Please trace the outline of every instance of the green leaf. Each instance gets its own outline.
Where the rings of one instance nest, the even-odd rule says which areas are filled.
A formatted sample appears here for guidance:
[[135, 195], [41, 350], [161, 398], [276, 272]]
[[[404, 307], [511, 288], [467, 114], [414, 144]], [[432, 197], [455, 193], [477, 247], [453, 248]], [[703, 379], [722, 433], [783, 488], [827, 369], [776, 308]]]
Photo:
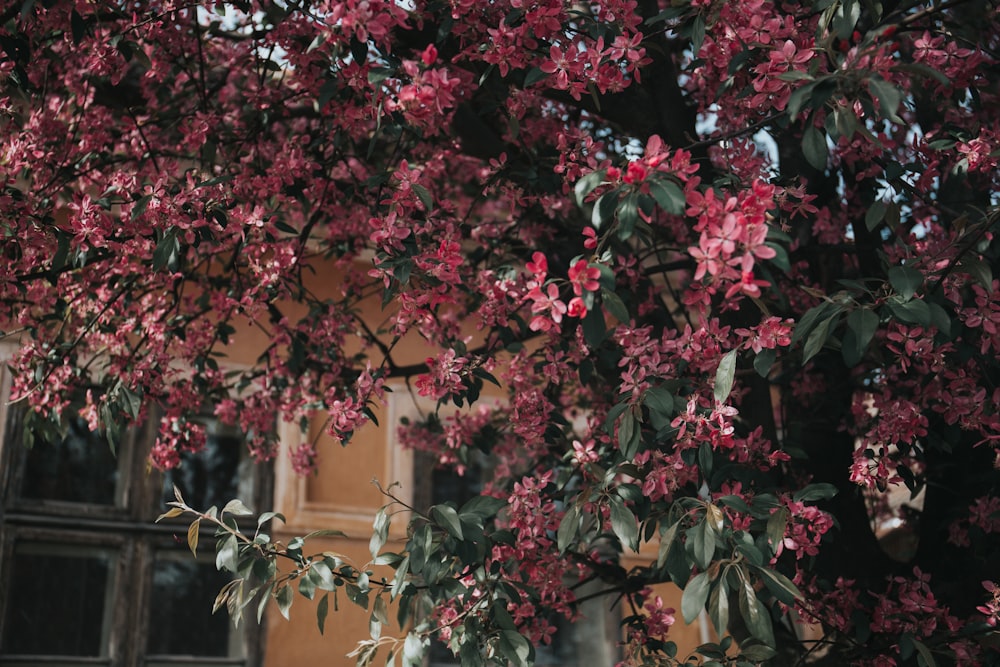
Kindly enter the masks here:
[[830, 316], [820, 321], [816, 327], [809, 335], [803, 348], [803, 355], [802, 364], [805, 365], [808, 361], [822, 350], [830, 334], [831, 327], [839, 314], [839, 309], [831, 313]]
[[773, 657], [777, 654], [776, 650], [768, 646], [761, 644], [748, 644], [745, 642], [740, 648], [740, 655], [754, 663], [762, 663]]
[[413, 183], [415, 184], [411, 184], [412, 189], [424, 207], [425, 211], [431, 211], [433, 207], [433, 199], [431, 194], [427, 188], [422, 185]]
[[890, 311], [895, 319], [902, 322], [912, 324], [918, 324], [924, 326], [930, 326], [932, 323], [930, 307], [923, 300], [915, 299], [901, 303], [890, 299], [887, 303]]
[[600, 346], [606, 337], [607, 332], [605, 319], [600, 309], [589, 309], [582, 322], [582, 326], [585, 340], [591, 348], [596, 348]]
[[309, 570], [314, 573], [314, 579], [318, 587], [324, 590], [333, 590], [336, 586], [336, 581], [330, 566], [323, 560], [317, 560], [312, 563]]
[[153, 254], [152, 268], [156, 271], [160, 270], [175, 262], [176, 256], [179, 253], [180, 247], [177, 237], [178, 233], [178, 228], [170, 227], [157, 244]]
[[790, 605], [803, 599], [801, 591], [796, 587], [794, 583], [781, 573], [771, 570], [765, 567], [758, 567], [754, 569], [774, 597], [783, 603]]
[[654, 429], [658, 430], [670, 426], [674, 410], [674, 399], [672, 394], [664, 387], [652, 387], [643, 394], [643, 402], [649, 411], [650, 421]]
[[328, 594], [324, 594], [317, 606], [317, 621], [319, 630], [321, 635], [324, 633], [325, 623], [328, 613]]
[[766, 535], [772, 554], [776, 554], [779, 546], [783, 540], [789, 514], [787, 508], [781, 507], [770, 514], [767, 519], [766, 530]]
[[341, 537], [346, 538], [347, 536], [343, 531], [332, 529], [321, 529], [310, 532], [301, 538], [303, 541], [312, 539], [318, 537]]
[[773, 265], [777, 267], [782, 271], [787, 274], [791, 272], [791, 265], [788, 253], [784, 246], [769, 241], [765, 245], [770, 248], [775, 252], [775, 256], [769, 260]]
[[767, 646], [773, 647], [775, 643], [771, 621], [766, 608], [756, 596], [755, 592], [748, 579], [742, 579], [739, 595], [741, 616], [748, 629], [753, 636]]
[[750, 513], [750, 508], [744, 499], [737, 495], [726, 495], [718, 498], [718, 501], [724, 505], [741, 513]]
[[887, 203], [881, 200], [877, 200], [870, 205], [865, 215], [865, 225], [869, 231], [874, 230], [885, 217], [888, 207]]
[[498, 648], [501, 654], [506, 658], [508, 662], [518, 667], [528, 667], [531, 653], [531, 647], [527, 639], [520, 634], [515, 630], [502, 630], [499, 636]]
[[786, 109], [789, 116], [790, 120], [794, 121], [798, 115], [799, 112], [811, 97], [819, 81], [815, 81], [806, 84], [792, 91]]
[[239, 552], [237, 539], [234, 535], [230, 535], [221, 541], [217, 549], [216, 562], [216, 566], [218, 570], [225, 570], [231, 572], [236, 573], [238, 569]]
[[891, 267], [888, 272], [888, 278], [894, 290], [906, 300], [910, 300], [922, 285], [924, 280], [923, 274], [919, 271], [909, 266], [904, 266]]
[[453, 507], [446, 505], [436, 505], [431, 508], [430, 512], [431, 516], [438, 525], [446, 529], [455, 539], [463, 540], [463, 533], [460, 519], [457, 512]]
[[919, 667], [937, 667], [936, 662], [931, 652], [925, 644], [917, 639], [913, 639], [913, 645], [917, 652], [918, 663]]
[[[725, 526], [725, 515], [722, 509], [711, 503], [706, 506], [705, 523], [708, 530], [712, 532], [716, 537], [721, 536]], [[703, 447], [708, 443], [702, 443]], [[711, 447], [706, 447], [709, 451]]]
[[472, 374], [476, 377], [480, 378], [498, 387], [501, 386], [500, 382], [496, 378], [496, 377], [481, 367], [477, 367], [472, 370]]
[[936, 303], [930, 303], [929, 306], [931, 312], [931, 316], [933, 324], [938, 330], [942, 334], [947, 337], [951, 335], [951, 329], [952, 321], [947, 311], [940, 305]]
[[704, 608], [710, 591], [710, 583], [707, 572], [700, 572], [691, 579], [684, 588], [681, 603], [681, 611], [686, 623], [690, 624], [694, 622]]
[[900, 63], [895, 65], [891, 68], [896, 71], [900, 71], [927, 77], [932, 78], [939, 83], [946, 86], [952, 85], [946, 74], [922, 63]]
[[710, 616], [716, 629], [717, 635], [722, 636], [725, 634], [728, 627], [729, 619], [729, 605], [728, 594], [725, 583], [725, 575], [720, 580], [719, 584], [712, 589], [708, 603]]
[[680, 520], [673, 522], [669, 527], [661, 527], [660, 536], [660, 541], [657, 559], [657, 567], [663, 567], [667, 560], [674, 545], [676, 536], [680, 525]]
[[335, 97], [338, 89], [338, 80], [335, 78], [329, 78], [323, 83], [318, 92], [317, 99], [318, 106], [322, 108]]
[[[362, 589], [361, 586], [348, 582], [344, 588], [349, 600], [356, 605], [366, 610], [368, 606], [368, 594], [367, 589]], [[359, 581], [361, 581], [361, 576], [359, 576]]]
[[791, 342], [793, 346], [799, 342], [806, 339], [821, 319], [827, 316], [828, 311], [835, 307], [830, 302], [824, 302], [810, 309], [803, 315], [795, 326], [792, 336]]
[[390, 621], [388, 614], [388, 608], [384, 598], [381, 596], [377, 596], [374, 601], [372, 614], [378, 621], [384, 625], [388, 625]]
[[737, 350], [734, 349], [725, 354], [720, 362], [715, 378], [714, 389], [714, 398], [717, 403], [722, 403], [726, 401], [732, 390], [735, 375]]
[[390, 523], [390, 519], [385, 507], [381, 507], [377, 512], [373, 523], [373, 532], [370, 538], [369, 549], [372, 558], [376, 558], [388, 539], [388, 531]]
[[525, 75], [523, 86], [526, 88], [548, 77], [550, 75], [537, 67], [531, 67]]
[[707, 482], [711, 478], [714, 458], [711, 443], [704, 439], [699, 446], [698, 451], [698, 465], [703, 479]]
[[679, 186], [672, 180], [664, 178], [652, 179], [648, 181], [650, 193], [654, 198], [659, 206], [665, 211], [674, 215], [683, 215], [686, 207], [686, 200], [683, 192]]
[[414, 632], [408, 633], [404, 642], [402, 657], [402, 667], [418, 667], [424, 664], [425, 658], [425, 651], [428, 641]]
[[629, 410], [623, 414], [618, 426], [618, 440], [619, 448], [625, 458], [631, 460], [638, 451], [641, 440], [641, 430], [638, 422], [633, 413]]
[[602, 302], [608, 312], [620, 322], [627, 325], [631, 319], [627, 308], [621, 298], [613, 291], [606, 289], [601, 289]]
[[391, 582], [390, 593], [390, 599], [395, 600], [402, 591], [408, 579], [410, 556], [407, 555], [396, 569], [394, 576]]
[[703, 520], [690, 528], [686, 531], [687, 543], [687, 547], [699, 568], [705, 570], [710, 566], [715, 553], [716, 543], [716, 534], [708, 527], [707, 522]]
[[614, 435], [616, 422], [621, 415], [631, 406], [626, 402], [621, 402], [612, 407], [608, 412], [604, 427], [605, 432], [609, 435]]
[[142, 215], [146, 210], [149, 204], [152, 199], [152, 195], [143, 195], [136, 200], [131, 210], [130, 218], [133, 222]]
[[278, 520], [282, 522], [286, 522], [284, 515], [280, 513], [274, 512], [264, 512], [258, 517], [257, 522], [258, 527], [262, 526], [266, 522], [273, 519]]
[[808, 163], [816, 169], [820, 171], [825, 171], [827, 166], [828, 150], [826, 135], [813, 125], [809, 124], [806, 128], [803, 134], [802, 141], [802, 147], [803, 153]]
[[878, 101], [879, 106], [882, 112], [886, 117], [894, 122], [903, 123], [902, 119], [898, 116], [897, 111], [903, 98], [901, 91], [893, 84], [883, 79], [879, 76], [875, 75], [869, 81], [869, 90], [874, 98]]
[[623, 500], [617, 496], [611, 496], [609, 500], [610, 506], [610, 514], [612, 529], [624, 547], [630, 548], [634, 551], [638, 551], [638, 540], [639, 532], [635, 515], [626, 507]]
[[814, 483], [806, 486], [795, 493], [792, 499], [796, 502], [810, 502], [832, 498], [837, 495], [838, 490], [833, 484], [827, 483]]
[[813, 76], [807, 72], [796, 70], [792, 70], [782, 73], [777, 76], [778, 79], [786, 82], [803, 81], [810, 81], [815, 80]]
[[988, 292], [992, 292], [993, 288], [993, 274], [991, 265], [979, 258], [971, 257], [966, 257], [961, 260], [958, 265], [961, 270], [977, 280], [982, 287]]
[[699, 13], [695, 17], [692, 23], [691, 30], [691, 35], [692, 53], [697, 55], [703, 43], [706, 32], [706, 26], [704, 16]]
[[289, 611], [293, 601], [294, 593], [290, 585], [285, 585], [276, 592], [275, 599], [278, 605], [279, 611], [286, 620], [290, 620]]
[[834, 16], [833, 27], [840, 39], [848, 39], [854, 30], [860, 17], [862, 8], [859, 0], [841, 0], [841, 1]]
[[481, 520], [493, 517], [508, 503], [504, 499], [491, 496], [480, 495], [474, 497], [464, 504], [459, 512], [460, 518], [471, 517], [475, 517]]
[[572, 544], [578, 534], [580, 523], [580, 515], [579, 508], [575, 505], [571, 505], [567, 510], [561, 520], [557, 533], [557, 546], [561, 554], [564, 553], [568, 547]]
[[852, 367], [858, 364], [863, 357], [878, 327], [879, 321], [878, 314], [867, 308], [861, 308], [850, 313], [847, 318], [847, 329], [843, 339], [841, 352], [846, 365]]
[[615, 212], [618, 220], [617, 236], [624, 241], [630, 238], [634, 232], [635, 227], [639, 220], [638, 209], [638, 197], [637, 193], [633, 192], [623, 198], [618, 205]]
[[248, 516], [253, 514], [253, 511], [248, 508], [238, 499], [235, 499], [230, 501], [223, 507], [222, 512], [231, 514], [235, 516]]
[[382, 67], [370, 67], [367, 78], [369, 84], [375, 85], [379, 84], [394, 74], [394, 70], [392, 68]]
[[[378, 640], [381, 636], [383, 624], [379, 621], [374, 613], [369, 616], [369, 634], [372, 640]], [[378, 601], [380, 598], [376, 598]]]
[[591, 219], [591, 222], [595, 229], [600, 230], [604, 224], [610, 222], [613, 218], [618, 204], [619, 192], [617, 189], [605, 193], [600, 196], [594, 206]]
[[585, 175], [578, 180], [574, 186], [574, 198], [578, 207], [583, 207], [585, 198], [604, 181], [606, 174], [606, 170], [601, 170], [591, 172]]
[[50, 263], [49, 280], [54, 286], [58, 279], [58, 275], [65, 266], [69, 255], [70, 243], [70, 239], [69, 235], [59, 232], [57, 235], [57, 248]]
[[274, 585], [273, 580], [264, 590], [258, 603], [257, 610], [257, 619], [258, 625], [262, 620], [263, 614], [270, 600]]
[[300, 578], [298, 590], [301, 595], [310, 600], [314, 598], [315, 593], [317, 586], [317, 578], [312, 569], [310, 569]]
[[753, 363], [755, 371], [762, 377], [767, 378], [776, 358], [776, 350], [765, 348], [755, 355]]

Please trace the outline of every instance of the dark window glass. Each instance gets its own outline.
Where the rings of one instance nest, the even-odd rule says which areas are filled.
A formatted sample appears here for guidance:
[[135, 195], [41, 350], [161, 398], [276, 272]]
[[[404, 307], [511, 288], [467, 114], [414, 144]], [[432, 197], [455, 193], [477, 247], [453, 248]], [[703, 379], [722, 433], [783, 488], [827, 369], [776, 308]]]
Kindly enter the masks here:
[[[249, 490], [240, 488], [241, 476], [241, 460], [246, 448], [243, 437], [236, 429], [226, 428], [211, 420], [206, 426], [207, 435], [205, 448], [198, 453], [182, 452], [180, 466], [163, 473], [162, 504], [175, 500], [173, 486], [177, 485], [187, 505], [204, 511], [212, 506], [221, 507], [234, 498], [241, 498], [249, 501]], [[251, 471], [243, 470], [246, 484], [252, 476]]]
[[[429, 477], [430, 484], [429, 503], [434, 505], [450, 502], [460, 507], [482, 492], [485, 481], [489, 478], [492, 467], [489, 462], [489, 457], [481, 452], [473, 451], [470, 456], [471, 462], [460, 476], [454, 469], [438, 467], [432, 457], [424, 457], [422, 463], [432, 467]], [[461, 663], [444, 642], [432, 641], [428, 653], [428, 667], [451, 667]]]
[[26, 454], [25, 471], [20, 494], [22, 498], [111, 505], [116, 503], [119, 477], [118, 463], [106, 441], [98, 434], [89, 430], [85, 419], [75, 418], [70, 420], [67, 434], [60, 440], [36, 438], [32, 447]]
[[212, 608], [216, 596], [230, 578], [224, 573], [218, 571], [212, 563], [193, 561], [189, 553], [175, 553], [161, 552], [157, 557], [153, 571], [147, 653], [158, 655], [230, 656], [230, 619], [224, 609], [213, 615]]
[[16, 574], [11, 578], [6, 608], [6, 621], [2, 652], [6, 654], [102, 656], [107, 655], [110, 610], [106, 602], [113, 598], [109, 593], [113, 585], [115, 553], [109, 550], [73, 545], [50, 545], [38, 543], [19, 543], [14, 550], [12, 571]]

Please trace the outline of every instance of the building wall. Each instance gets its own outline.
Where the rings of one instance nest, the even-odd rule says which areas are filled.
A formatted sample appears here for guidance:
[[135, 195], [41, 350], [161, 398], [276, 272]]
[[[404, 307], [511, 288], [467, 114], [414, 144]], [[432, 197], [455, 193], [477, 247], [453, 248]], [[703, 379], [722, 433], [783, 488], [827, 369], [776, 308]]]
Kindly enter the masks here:
[[[372, 480], [387, 486], [398, 483], [395, 493], [404, 499], [413, 498], [420, 473], [413, 454], [397, 445], [395, 431], [401, 416], [416, 416], [418, 409], [414, 399], [401, 383], [391, 395], [387, 406], [376, 411], [380, 426], [370, 424], [361, 429], [346, 448], [323, 433], [322, 415], [316, 415], [307, 434], [302, 434], [296, 424], [278, 424], [282, 450], [275, 463], [272, 508], [286, 516], [287, 522], [272, 529], [276, 538], [284, 541], [322, 529], [338, 529], [348, 537], [312, 539], [307, 546], [310, 553], [333, 551], [360, 568], [369, 561], [368, 542], [375, 513], [387, 501]], [[284, 620], [273, 603], [267, 613], [263, 629], [263, 666], [278, 667], [289, 664], [343, 666], [354, 665], [354, 659], [347, 656], [359, 640], [368, 638], [368, 614], [345, 599], [339, 600], [339, 611], [330, 610], [324, 635], [319, 634], [314, 603], [297, 596], [291, 610], [291, 621]], [[257, 329], [248, 326], [239, 331], [228, 351], [228, 363], [237, 366], [251, 366], [269, 342]], [[292, 471], [287, 454], [303, 437], [317, 440], [321, 460], [316, 474], [301, 478]], [[403, 340], [394, 350], [394, 359], [399, 366], [420, 363], [427, 355], [426, 346], [417, 338]], [[700, 624], [684, 628], [680, 620], [671, 632], [684, 653], [706, 639]], [[4, 505], [0, 503], [0, 579], [14, 577], [10, 566], [3, 568], [4, 539], [9, 544], [21, 528], [4, 521]], [[12, 452], [3, 448], [19, 446], [19, 438], [4, 436], [8, 410], [5, 393], [0, 401], [0, 460], [11, 460]], [[111, 665], [139, 664], [126, 656], [128, 646], [156, 629], [137, 628], [134, 640], [118, 641], [119, 648], [111, 647]], [[337, 298], [338, 275], [315, 276], [311, 290]], [[176, 548], [183, 552], [183, 525], [171, 526], [157, 525], [155, 539], [170, 539], [173, 532], [180, 536]], [[157, 493], [162, 483], [154, 472], [141, 479], [139, 460], [132, 479]], [[365, 315], [369, 322], [384, 322], [385, 315], [376, 299], [366, 305]], [[680, 596], [677, 588], [664, 586], [660, 592], [669, 606], [680, 609]], [[625, 567], [646, 563], [656, 555], [655, 544], [647, 554], [626, 558]], [[405, 535], [405, 517], [396, 517], [390, 538], [400, 541]], [[151, 501], [148, 510], [136, 514], [136, 520], [151, 524], [150, 518], [166, 508], [154, 509]], [[149, 579], [141, 564], [133, 563], [137, 582]], [[212, 538], [205, 536], [200, 550], [210, 558]], [[145, 607], [121, 614], [127, 618], [143, 617]], [[0, 395], [9, 384], [8, 374], [0, 371]], [[0, 362], [15, 348], [5, 343], [0, 350]], [[295, 305], [285, 309], [289, 318], [296, 318]], [[0, 622], [4, 609], [0, 598]], [[251, 652], [250, 666], [256, 664]], [[5, 584], [0, 580], [0, 594]]]
[[[286, 515], [287, 523], [278, 534], [286, 539], [316, 530], [333, 528], [345, 532], [350, 538], [318, 540], [312, 551], [331, 550], [348, 556], [361, 567], [369, 560], [368, 541], [375, 512], [387, 502], [373, 482], [376, 478], [384, 487], [394, 483], [401, 485], [394, 492], [409, 499], [414, 492], [414, 455], [396, 444], [395, 430], [401, 416], [417, 415], [417, 406], [403, 385], [399, 385], [389, 398], [389, 405], [375, 412], [380, 426], [368, 423], [345, 448], [322, 433], [320, 417], [315, 420], [307, 437], [317, 438], [320, 463], [315, 475], [304, 478], [295, 475], [283, 454], [276, 464], [274, 508]], [[267, 622], [265, 667], [279, 667], [297, 660], [336, 667], [354, 665], [354, 659], [346, 656], [355, 646], [357, 641], [368, 637], [368, 616], [350, 602], [342, 600], [339, 613], [327, 616], [325, 636], [320, 635], [316, 622], [314, 604], [299, 597], [293, 605], [290, 623], [272, 609]], [[698, 622], [686, 627], [680, 616], [680, 589], [666, 584], [657, 591], [668, 605], [678, 610], [678, 623], [672, 630], [672, 637], [678, 644], [682, 655], [708, 639], [707, 628]], [[418, 338], [410, 337], [394, 347], [394, 360], [400, 365], [419, 363], [427, 356], [426, 345]], [[647, 545], [647, 552], [627, 559], [623, 564], [627, 567], [647, 563], [656, 557], [656, 545]], [[301, 436], [296, 425], [283, 425], [281, 432], [283, 443], [293, 448]], [[382, 322], [386, 317], [377, 300], [372, 300], [364, 310], [369, 321]], [[405, 520], [401, 516], [392, 525], [392, 535], [398, 539], [404, 536]], [[334, 278], [316, 280], [316, 289], [329, 289], [340, 281]]]

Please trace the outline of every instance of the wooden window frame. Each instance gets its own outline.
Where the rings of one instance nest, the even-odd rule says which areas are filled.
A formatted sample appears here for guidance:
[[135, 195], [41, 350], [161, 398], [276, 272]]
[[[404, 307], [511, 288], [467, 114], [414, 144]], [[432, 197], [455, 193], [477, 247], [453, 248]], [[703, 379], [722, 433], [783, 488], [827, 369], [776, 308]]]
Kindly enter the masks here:
[[[69, 666], [84, 665], [106, 665], [112, 667], [183, 665], [188, 667], [223, 666], [260, 667], [263, 663], [264, 626], [252, 619], [240, 625], [242, 656], [220, 657], [169, 655], [146, 655], [150, 597], [153, 585], [153, 570], [158, 552], [176, 550], [186, 552], [186, 558], [194, 558], [186, 548], [187, 521], [182, 517], [154, 524], [155, 518], [167, 509], [161, 506], [163, 478], [159, 472], [146, 470], [149, 450], [155, 440], [158, 420], [154, 414], [141, 428], [131, 429], [118, 447], [118, 479], [115, 505], [25, 498], [21, 489], [28, 452], [16, 435], [21, 425], [18, 413], [7, 404], [11, 379], [5, 364], [9, 346], [0, 349], [0, 643], [5, 636], [8, 593], [13, 572], [13, 555], [17, 544], [88, 545], [116, 550], [114, 593], [108, 601], [112, 605], [105, 657], [41, 655], [33, 656], [0, 653], [0, 664]], [[259, 513], [270, 509], [273, 496], [273, 466], [256, 464], [252, 466], [253, 498], [242, 498]], [[200, 528], [204, 544], [213, 544], [214, 530], [208, 525]]]

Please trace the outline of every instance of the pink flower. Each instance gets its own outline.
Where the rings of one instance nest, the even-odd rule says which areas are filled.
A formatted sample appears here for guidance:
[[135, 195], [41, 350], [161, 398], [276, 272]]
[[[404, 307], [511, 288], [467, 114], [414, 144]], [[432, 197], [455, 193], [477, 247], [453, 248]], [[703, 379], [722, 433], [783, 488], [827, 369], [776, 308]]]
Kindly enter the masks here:
[[593, 292], [599, 289], [600, 285], [599, 281], [601, 273], [597, 267], [590, 267], [586, 259], [580, 259], [571, 266], [568, 271], [568, 277], [573, 287], [574, 293], [578, 296], [582, 295], [584, 291]]
[[648, 174], [647, 168], [637, 161], [628, 162], [625, 173], [621, 180], [628, 184], [633, 184], [641, 182], [645, 180]]
[[429, 44], [421, 54], [421, 60], [425, 66], [430, 67], [437, 60], [438, 52], [434, 44]]
[[548, 270], [547, 260], [544, 254], [536, 251], [532, 255], [532, 261], [527, 262], [525, 265], [528, 271], [532, 273], [539, 282], [544, 281], [546, 275]]
[[563, 315], [567, 313], [567, 306], [559, 298], [558, 286], [554, 283], [549, 283], [545, 291], [536, 285], [528, 294], [526, 298], [533, 301], [531, 311], [535, 316], [529, 324], [529, 328], [534, 331], [546, 331], [561, 323]]

